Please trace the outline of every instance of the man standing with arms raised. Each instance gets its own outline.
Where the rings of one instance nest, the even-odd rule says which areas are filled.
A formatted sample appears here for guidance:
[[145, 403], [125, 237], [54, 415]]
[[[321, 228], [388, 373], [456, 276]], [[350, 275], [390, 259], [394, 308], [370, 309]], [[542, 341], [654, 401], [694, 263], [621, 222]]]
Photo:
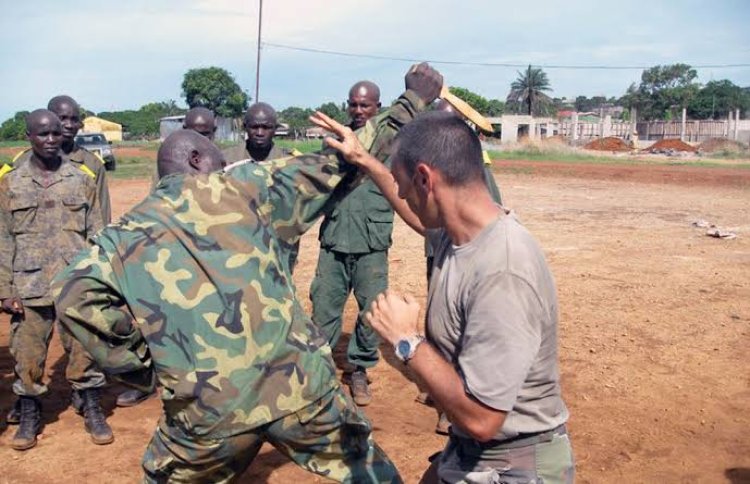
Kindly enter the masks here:
[[[349, 294], [353, 291], [360, 311], [347, 348], [347, 359], [353, 370], [347, 369], [343, 379], [349, 383], [353, 399], [360, 406], [369, 405], [371, 398], [367, 370], [377, 364], [379, 339], [374, 331], [362, 321], [362, 315], [375, 296], [388, 287], [388, 250], [391, 245], [393, 210], [371, 181], [367, 181], [342, 198], [325, 217], [320, 228], [319, 238], [321, 247], [315, 277], [311, 285], [310, 293], [313, 309], [312, 319], [328, 334], [330, 346], [334, 349], [342, 333], [344, 307]], [[353, 131], [364, 128], [368, 120], [377, 115], [380, 107], [380, 91], [377, 85], [369, 81], [359, 81], [349, 90], [348, 111], [351, 121], [349, 126]], [[377, 158], [384, 162], [389, 154], [387, 150], [378, 154]]]
[[[370, 423], [340, 389], [326, 336], [303, 312], [284, 253], [316, 220], [332, 199], [358, 181], [355, 169], [334, 156], [307, 155], [225, 168], [225, 172], [193, 176], [173, 175], [189, 165], [215, 171], [224, 161], [217, 149], [194, 132], [171, 134], [159, 151], [159, 172], [163, 177], [154, 193], [98, 235], [92, 250], [82, 253], [57, 280], [56, 290], [63, 324], [87, 347], [106, 371], [121, 381], [141, 388], [156, 376], [163, 389], [164, 414], [143, 459], [146, 482], [231, 482], [248, 467], [266, 441], [303, 468], [337, 482], [402, 482], [394, 466], [372, 439]], [[406, 74], [407, 91], [379, 120], [367, 145], [389, 147], [398, 129], [438, 94], [441, 82], [439, 74], [424, 64]]]

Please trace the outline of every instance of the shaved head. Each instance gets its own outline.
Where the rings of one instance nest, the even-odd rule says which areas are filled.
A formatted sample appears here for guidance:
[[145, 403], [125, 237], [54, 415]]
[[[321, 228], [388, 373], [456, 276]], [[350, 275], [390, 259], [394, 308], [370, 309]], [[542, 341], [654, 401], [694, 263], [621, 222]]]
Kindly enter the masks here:
[[265, 159], [265, 157], [273, 146], [273, 137], [275, 134], [277, 126], [277, 114], [273, 107], [263, 102], [251, 105], [248, 109], [244, 117], [244, 127], [247, 134], [247, 144], [248, 150], [254, 159]]
[[370, 81], [363, 80], [356, 83], [350, 88], [347, 104], [347, 111], [351, 119], [350, 125], [354, 129], [358, 129], [364, 126], [366, 122], [377, 114], [381, 106], [380, 99], [380, 89], [376, 84]]
[[62, 126], [63, 144], [62, 148], [64, 152], [68, 153], [72, 150], [75, 136], [82, 127], [80, 108], [79, 104], [71, 97], [67, 95], [58, 95], [49, 100], [48, 105], [48, 109], [56, 114], [60, 120]]
[[61, 106], [66, 105], [72, 106], [77, 110], [81, 109], [79, 105], [71, 96], [65, 95], [59, 95], [50, 99], [47, 106], [50, 111], [57, 112]]
[[459, 114], [451, 104], [443, 99], [438, 99], [434, 105], [434, 110], [456, 114], [458, 116]]
[[204, 107], [196, 107], [189, 110], [186, 114], [183, 124], [183, 128], [195, 131], [211, 140], [213, 140], [216, 129], [216, 125], [214, 113], [210, 110]]
[[208, 173], [219, 170], [225, 165], [223, 156], [218, 148], [209, 140], [205, 137], [192, 130], [183, 129], [170, 134], [164, 141], [157, 152], [157, 166], [159, 178], [176, 173], [196, 174], [201, 173]]
[[26, 133], [28, 141], [30, 142], [33, 153], [41, 160], [48, 162], [59, 159], [58, 153], [62, 143], [62, 128], [60, 120], [54, 112], [46, 109], [39, 109], [29, 113], [26, 117]]
[[365, 96], [377, 103], [381, 102], [380, 101], [380, 90], [378, 86], [373, 81], [363, 80], [356, 83], [350, 88], [349, 95], [350, 98], [354, 96]]

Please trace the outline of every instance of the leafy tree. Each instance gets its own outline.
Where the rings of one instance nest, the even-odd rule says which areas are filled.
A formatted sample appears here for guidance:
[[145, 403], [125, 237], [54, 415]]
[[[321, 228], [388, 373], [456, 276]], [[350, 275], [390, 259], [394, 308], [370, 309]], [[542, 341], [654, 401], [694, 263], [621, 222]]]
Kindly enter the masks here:
[[348, 115], [345, 109], [333, 102], [327, 102], [318, 107], [316, 110], [320, 111], [342, 124], [348, 122]]
[[488, 99], [463, 87], [449, 87], [450, 92], [465, 101], [478, 112], [486, 116], [501, 116], [505, 109], [505, 105], [502, 100], [494, 99]]
[[213, 110], [218, 116], [234, 118], [240, 117], [248, 107], [249, 97], [240, 87], [229, 72], [218, 67], [190, 69], [185, 75], [181, 87], [187, 104], [190, 108], [201, 106]]
[[718, 81], [710, 81], [691, 99], [688, 105], [688, 115], [694, 119], [725, 119], [729, 113], [739, 109], [744, 112], [750, 109], [750, 95], [747, 90], [740, 87], [728, 80], [720, 80]]
[[505, 109], [505, 103], [497, 98], [488, 100], [487, 110], [483, 114], [493, 117], [500, 116], [504, 113]]
[[616, 103], [616, 100], [609, 100], [604, 96], [594, 96], [591, 98], [584, 96], [577, 96], [575, 101], [575, 105], [576, 111], [581, 112], [589, 112], [596, 111], [608, 104], [612, 104]]
[[552, 90], [546, 73], [540, 68], [533, 68], [530, 64], [524, 72], [518, 71], [518, 78], [511, 83], [511, 90], [507, 98], [506, 102], [519, 111], [522, 105], [526, 114], [531, 115], [548, 110], [544, 109], [551, 104], [551, 98], [544, 92]]
[[0, 140], [9, 141], [22, 140], [26, 140], [26, 123], [25, 118], [30, 112], [26, 111], [15, 112], [15, 115], [3, 122], [0, 126]]
[[682, 108], [688, 106], [691, 100], [699, 92], [699, 86], [695, 81], [698, 73], [690, 65], [678, 63], [664, 66], [658, 65], [643, 71], [639, 85], [631, 84], [626, 93], [620, 100], [623, 105], [629, 108], [636, 107], [639, 113], [639, 118], [647, 120], [671, 117], [678, 117]]
[[308, 121], [309, 116], [313, 114], [313, 110], [309, 108], [289, 107], [280, 112], [279, 115], [280, 120], [288, 124], [290, 129], [294, 134], [295, 138], [304, 132], [305, 128], [312, 124]]
[[98, 116], [104, 119], [123, 125], [124, 129], [130, 137], [137, 138], [151, 138], [158, 137], [159, 133], [159, 121], [161, 117], [183, 114], [187, 111], [179, 107], [173, 99], [165, 102], [157, 102], [149, 103], [136, 110], [131, 110], [111, 112], [101, 112]]

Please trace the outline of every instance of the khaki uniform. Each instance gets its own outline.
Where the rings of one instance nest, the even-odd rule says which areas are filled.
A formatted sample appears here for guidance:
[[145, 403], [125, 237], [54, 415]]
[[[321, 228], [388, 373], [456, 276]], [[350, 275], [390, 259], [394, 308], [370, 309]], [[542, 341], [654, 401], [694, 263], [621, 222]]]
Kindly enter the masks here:
[[[96, 185], [97, 198], [101, 212], [102, 221], [104, 225], [108, 225], [111, 221], [111, 205], [110, 198], [106, 176], [105, 162], [97, 155], [79, 146], [75, 146], [73, 151], [65, 156], [77, 167], [94, 178]], [[31, 155], [31, 150], [27, 149], [15, 155], [12, 165], [17, 167], [28, 161]]]
[[[0, 247], [0, 300], [18, 296], [22, 301], [25, 310], [23, 315], [12, 315], [10, 349], [15, 361], [16, 380], [12, 389], [17, 395], [38, 396], [48, 391], [42, 379], [55, 313], [50, 288], [51, 279], [72, 260], [76, 253], [87, 246], [87, 239], [102, 227], [101, 212], [96, 195], [97, 187], [93, 179], [64, 157], [61, 167], [53, 172], [43, 171], [30, 161], [23, 162], [0, 178]], [[61, 332], [61, 338], [69, 358], [66, 374], [74, 389], [80, 390], [102, 386], [105, 382], [104, 375], [95, 367], [91, 358], [78, 343], [71, 340], [67, 332]]]

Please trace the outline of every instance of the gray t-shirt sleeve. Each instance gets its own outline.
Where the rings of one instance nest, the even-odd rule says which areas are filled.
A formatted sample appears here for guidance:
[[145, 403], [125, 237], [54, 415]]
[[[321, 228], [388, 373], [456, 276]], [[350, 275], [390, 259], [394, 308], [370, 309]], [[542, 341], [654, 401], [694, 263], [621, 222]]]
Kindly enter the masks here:
[[466, 392], [493, 409], [509, 412], [513, 409], [520, 390], [525, 381], [541, 345], [541, 328], [542, 314], [540, 304], [536, 294], [526, 281], [515, 275], [505, 272], [497, 272], [481, 279], [481, 283], [471, 288], [466, 301], [466, 326], [457, 363], [464, 378]]

